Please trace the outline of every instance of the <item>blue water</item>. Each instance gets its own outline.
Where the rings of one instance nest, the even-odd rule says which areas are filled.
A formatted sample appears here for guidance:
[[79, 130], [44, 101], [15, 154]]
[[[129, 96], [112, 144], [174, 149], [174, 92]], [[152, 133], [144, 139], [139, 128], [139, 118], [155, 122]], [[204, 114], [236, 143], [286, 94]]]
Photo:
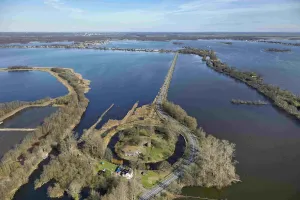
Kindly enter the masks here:
[[[189, 46], [204, 49], [211, 49], [217, 52], [218, 57], [224, 62], [232, 66], [245, 70], [257, 72], [259, 74], [263, 77], [266, 83], [277, 85], [284, 89], [289, 90], [297, 94], [300, 94], [300, 81], [299, 77], [300, 71], [300, 47], [282, 45], [280, 44], [273, 44], [247, 41], [225, 40], [195, 40], [197, 41], [180, 40], [184, 44], [174, 46], [173, 41], [146, 41], [124, 40], [115, 40], [103, 46], [109, 47], [130, 48], [166, 49], [176, 50], [185, 46]], [[293, 51], [284, 53], [276, 52], [264, 52], [268, 48], [290, 49]], [[295, 43], [298, 41], [288, 40], [275, 40], [278, 41]], [[232, 45], [223, 44], [222, 42], [232, 42]]]
[[26, 136], [26, 135], [30, 133], [31, 132], [17, 131], [1, 131], [0, 134], [0, 158], [8, 151], [12, 148], [17, 144], [21, 142]]
[[[49, 116], [53, 113], [59, 109], [56, 107], [52, 107], [48, 106], [46, 107], [39, 107], [27, 108], [4, 120], [2, 124], [0, 124], [0, 128], [34, 128], [42, 124], [45, 118]], [[0, 134], [1, 136], [1, 131]]]
[[62, 41], [60, 42], [37, 42], [21, 43], [17, 43], [3, 44], [2, 46], [14, 45], [23, 46], [35, 46], [50, 45], [71, 45], [75, 43], [71, 41]]
[[[67, 94], [68, 92], [67, 88], [59, 82], [58, 82], [56, 78], [46, 72], [34, 71], [25, 71], [23, 72], [0, 72], [0, 102], [7, 102], [19, 100], [20, 101], [34, 101], [48, 97], [55, 98]], [[7, 67], [4, 64], [3, 67]]]
[[292, 119], [270, 105], [264, 106], [258, 106], [236, 105], [231, 104], [231, 99], [254, 100], [266, 100], [259, 94], [245, 85], [215, 72], [209, 68], [202, 62], [200, 57], [189, 55], [180, 55], [176, 66], [169, 93], [168, 98], [185, 109], [189, 115], [196, 117], [200, 126], [208, 133], [213, 135], [221, 139], [225, 139], [236, 144], [237, 172], [240, 175], [242, 182], [220, 191], [213, 189], [206, 189], [198, 187], [189, 187], [184, 189], [183, 193], [189, 196], [199, 196], [212, 199], [253, 200], [263, 200], [267, 199], [278, 200], [288, 199], [293, 200], [300, 199], [300, 123]]
[[[49, 116], [56, 111], [57, 111], [58, 108], [54, 107], [33, 107], [35, 108], [31, 108], [25, 109], [8, 118], [4, 120], [2, 124], [0, 124], [0, 128], [35, 128], [43, 123], [45, 118]], [[15, 145], [21, 142], [21, 140], [30, 132], [22, 131], [0, 131], [0, 157]]]
[[174, 41], [145, 41], [127, 40], [115, 40], [111, 41], [107, 44], [102, 46], [109, 47], [128, 48], [136, 48], [157, 49], [161, 49], [176, 50], [182, 47], [182, 45], [174, 45], [172, 42]]
[[[174, 55], [172, 54], [147, 53], [98, 51], [94, 50], [74, 50], [52, 49], [6, 49], [0, 51], [0, 67], [5, 67], [8, 65], [16, 65], [20, 64], [34, 66], [43, 66], [70, 67], [87, 79], [91, 80], [91, 89], [86, 95], [90, 102], [81, 122], [75, 131], [82, 132], [82, 130], [88, 128], [97, 121], [98, 117], [113, 103], [116, 104], [104, 118], [102, 124], [109, 119], [120, 119], [125, 116], [128, 111], [135, 102], [139, 101], [139, 105], [149, 104], [153, 101], [163, 82]], [[36, 191], [33, 188], [33, 181], [38, 178], [41, 168], [31, 177], [32, 181], [20, 189], [16, 194], [15, 199], [46, 199], [45, 186]]]
[[[288, 46], [277, 44], [273, 44], [254, 42], [241, 41], [223, 40], [199, 40], [197, 41], [183, 41], [187, 47], [188, 46], [205, 49], [211, 49], [217, 52], [218, 57], [224, 62], [234, 67], [244, 70], [257, 72], [259, 74], [264, 78], [265, 82], [279, 86], [284, 89], [289, 90], [297, 94], [300, 94], [300, 77], [299, 79], [300, 71], [300, 47]], [[278, 52], [265, 52], [264, 50], [268, 48], [291, 49], [291, 52], [286, 52], [282, 53]], [[231, 45], [221, 44], [225, 41], [234, 43]]]
[[[91, 89], [86, 96], [90, 101], [88, 108], [80, 124], [77, 128], [78, 132], [90, 127], [105, 110], [113, 103], [115, 103], [114, 108], [109, 113], [103, 121], [104, 122], [109, 118], [115, 118], [120, 119], [125, 115], [135, 102], [139, 101], [140, 105], [147, 104], [153, 101], [163, 81], [174, 55], [170, 54], [131, 52], [117, 52], [90, 50], [76, 50], [54, 49], [0, 49], [0, 67], [5, 67], [11, 65], [18, 65], [43, 66], [49, 67], [53, 66], [58, 67], [68, 67], [72, 68], [86, 79], [91, 80]], [[39, 90], [44, 90], [40, 86]]]
[[[221, 192], [220, 196], [232, 199], [258, 199], [259, 195], [267, 199], [294, 199], [299, 199], [299, 188], [298, 184], [300, 179], [299, 146], [300, 148], [299, 124], [271, 106], [256, 107], [241, 105], [242, 106], [231, 105], [230, 100], [233, 98], [249, 100], [264, 100], [264, 98], [244, 85], [218, 74], [207, 68], [198, 56], [180, 55], [170, 90], [169, 97], [172, 101], [181, 105], [191, 115], [196, 117], [200, 125], [208, 132], [222, 139], [227, 139], [237, 144], [237, 158], [239, 162], [237, 169], [243, 182]], [[115, 103], [115, 107], [108, 113], [103, 122], [110, 118], [121, 119], [137, 100], [142, 104], [150, 103], [157, 93], [169, 68], [173, 55], [169, 54], [129, 52], [118, 52], [87, 50], [44, 49], [0, 49], [0, 67], [5, 67], [9, 65], [22, 65], [71, 67], [91, 81], [91, 89], [87, 96], [91, 101], [81, 122], [76, 131], [80, 132], [84, 129], [90, 127], [111, 103]], [[191, 46], [208, 49], [210, 45], [217, 52], [220, 58], [230, 64], [242, 69], [258, 71], [268, 82], [276, 84], [295, 92], [299, 91], [299, 82], [298, 51], [297, 47], [279, 47], [284, 48], [292, 48], [292, 53], [266, 53], [261, 50], [275, 46], [263, 43], [252, 43], [233, 41], [233, 45], [222, 44], [218, 41], [183, 41], [183, 46]], [[33, 193], [33, 183], [31, 182], [18, 192], [17, 199], [45, 199], [45, 187]], [[151, 44], [147, 47], [147, 42], [133, 42], [123, 48], [161, 48], [171, 42], [159, 42]], [[202, 192], [201, 188], [193, 189], [189, 194], [195, 194], [198, 190]]]

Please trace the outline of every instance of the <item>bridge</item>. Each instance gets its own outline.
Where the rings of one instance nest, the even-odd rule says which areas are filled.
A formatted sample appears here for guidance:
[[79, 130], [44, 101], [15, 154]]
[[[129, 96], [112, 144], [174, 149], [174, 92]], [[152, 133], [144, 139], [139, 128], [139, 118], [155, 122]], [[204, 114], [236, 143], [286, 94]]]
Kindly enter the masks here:
[[183, 159], [183, 160], [176, 169], [157, 185], [151, 189], [143, 193], [139, 200], [148, 200], [152, 198], [161, 192], [171, 184], [172, 182], [177, 180], [184, 172], [184, 167], [189, 165], [194, 162], [198, 151], [198, 142], [196, 136], [192, 134], [190, 130], [185, 126], [181, 124], [176, 120], [171, 117], [163, 111], [162, 107], [163, 101], [167, 100], [167, 96], [169, 88], [172, 78], [178, 56], [178, 53], [176, 53], [171, 66], [166, 77], [164, 82], [154, 102], [156, 106], [156, 111], [158, 115], [162, 120], [167, 121], [180, 127], [178, 131], [184, 136], [187, 143], [187, 147], [190, 152], [187, 158]]

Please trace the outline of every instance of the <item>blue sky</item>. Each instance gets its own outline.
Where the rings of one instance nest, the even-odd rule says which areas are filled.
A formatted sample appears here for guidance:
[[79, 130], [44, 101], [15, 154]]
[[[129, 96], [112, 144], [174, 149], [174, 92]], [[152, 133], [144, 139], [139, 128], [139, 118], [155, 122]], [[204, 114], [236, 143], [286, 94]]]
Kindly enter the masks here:
[[0, 31], [52, 31], [56, 32], [71, 31], [114, 31], [118, 32], [125, 31], [149, 31], [153, 32], [157, 31], [200, 32], [209, 32], [213, 31], [220, 32], [226, 31], [231, 32], [271, 32], [275, 31], [286, 32], [300, 32], [300, 0], [0, 0]]

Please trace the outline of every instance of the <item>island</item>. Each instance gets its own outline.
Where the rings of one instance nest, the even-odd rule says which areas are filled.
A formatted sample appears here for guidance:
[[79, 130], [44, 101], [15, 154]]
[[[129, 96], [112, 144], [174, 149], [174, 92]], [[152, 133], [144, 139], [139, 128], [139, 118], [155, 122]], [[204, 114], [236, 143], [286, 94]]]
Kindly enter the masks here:
[[255, 101], [248, 101], [237, 99], [232, 99], [231, 102], [233, 104], [240, 105], [238, 104], [251, 105], [258, 105], [256, 106], [264, 105], [268, 105], [268, 102], [262, 101], [261, 100]]
[[230, 42], [219, 42], [226, 45], [232, 45], [234, 43]]
[[291, 49], [281, 49], [273, 48], [269, 48], [264, 50], [267, 52], [291, 52]]

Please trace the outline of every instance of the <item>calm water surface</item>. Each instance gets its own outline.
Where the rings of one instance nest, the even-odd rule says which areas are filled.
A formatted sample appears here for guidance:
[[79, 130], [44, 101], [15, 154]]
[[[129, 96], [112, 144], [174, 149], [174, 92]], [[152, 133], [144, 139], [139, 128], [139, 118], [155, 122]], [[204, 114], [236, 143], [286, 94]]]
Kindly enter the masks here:
[[248, 100], [265, 100], [258, 93], [244, 85], [217, 73], [205, 66], [200, 57], [188, 55], [180, 55], [178, 61], [173, 78], [168, 96], [170, 100], [180, 105], [191, 115], [197, 118], [199, 125], [204, 128], [206, 132], [211, 134], [219, 138], [228, 140], [236, 144], [236, 159], [240, 162], [237, 166], [237, 173], [240, 175], [242, 182], [221, 191], [210, 189], [204, 189], [199, 187], [185, 188], [182, 193], [191, 196], [191, 195], [213, 198], [225, 198], [235, 200], [264, 200], [268, 199], [277, 200], [293, 200], [300, 199], [300, 127], [299, 123], [281, 113], [270, 105], [257, 107], [244, 105], [233, 105], [229, 102], [232, 98]]
[[[232, 66], [242, 69], [242, 70], [253, 71], [259, 74], [264, 78], [265, 82], [276, 85], [300, 95], [300, 77], [299, 79], [300, 71], [300, 47], [288, 46], [277, 44], [273, 44], [254, 42], [241, 41], [221, 40], [199, 40], [197, 41], [182, 41], [186, 46], [190, 46], [198, 48], [207, 49], [211, 49], [217, 52], [218, 57], [224, 62]], [[278, 52], [267, 52], [264, 50], [268, 48], [289, 49], [293, 51], [284, 53]], [[221, 44], [225, 41], [228, 41], [234, 43], [231, 45]]]
[[4, 44], [0, 45], [1, 46], [15, 45], [22, 46], [35, 46], [50, 45], [71, 45], [75, 43], [73, 41], [69, 41], [53, 42], [44, 42], [32, 41], [34, 42], [24, 43], [16, 43]]
[[0, 135], [0, 158], [9, 150], [15, 146], [17, 144], [21, 142], [24, 137], [30, 132], [14, 131], [6, 131], [2, 132], [1, 130]]
[[34, 107], [32, 108], [25, 109], [10, 117], [3, 121], [3, 124], [0, 125], [0, 128], [34, 128], [42, 124], [45, 118], [49, 116], [53, 113], [59, 109], [56, 107]]
[[163, 81], [174, 55], [169, 54], [130, 52], [119, 52], [87, 50], [42, 49], [2, 49], [0, 52], [0, 67], [5, 67], [9, 65], [15, 65], [24, 64], [22, 65], [69, 67], [75, 69], [75, 71], [83, 75], [84, 78], [91, 80], [91, 89], [87, 95], [90, 103], [84, 116], [77, 129], [78, 132], [90, 127], [105, 110], [113, 103], [115, 103], [114, 107], [108, 114], [103, 121], [104, 122], [109, 118], [115, 118], [120, 119], [125, 115], [135, 102], [139, 101], [140, 105], [147, 104], [153, 101]]
[[[41, 66], [71, 67], [77, 72], [83, 75], [84, 78], [91, 80], [91, 90], [86, 95], [90, 102], [88, 107], [76, 131], [80, 132], [84, 129], [88, 128], [97, 121], [97, 119], [112, 103], [116, 103], [114, 107], [105, 117], [100, 125], [110, 118], [115, 119], [122, 119], [135, 102], [139, 101], [140, 105], [151, 103], [155, 97], [161, 85], [168, 70], [174, 55], [170, 54], [130, 52], [107, 52], [92, 50], [75, 50], [53, 49], [7, 49], [0, 52], [0, 67], [5, 67], [8, 65], [16, 65], [20, 64], [24, 65]], [[33, 181], [31, 181], [19, 190], [16, 194], [15, 199], [47, 199], [47, 195], [45, 192], [45, 186], [35, 192]], [[42, 166], [36, 173], [31, 176], [30, 180], [38, 179]]]
[[[36, 108], [31, 108], [25, 109], [10, 117], [5, 120], [4, 120], [2, 124], [0, 124], [0, 128], [34, 128], [42, 124], [45, 118], [46, 118], [56, 111], [57, 111], [58, 108], [54, 107], [34, 107]], [[22, 140], [29, 132], [23, 131], [0, 131], [0, 157], [15, 145], [21, 142]]]
[[[183, 40], [181, 45], [174, 45], [172, 41], [145, 41], [123, 40], [112, 41], [104, 46], [108, 47], [131, 48], [165, 49], [175, 50], [183, 47], [184, 46], [189, 46], [204, 49], [212, 49], [216, 51], [220, 59], [232, 66], [246, 70], [253, 71], [263, 76], [264, 80], [268, 83], [277, 85], [285, 89], [287, 89], [297, 94], [300, 94], [300, 80], [299, 76], [300, 72], [300, 47], [289, 46], [278, 44], [274, 44], [255, 42], [228, 40], [199, 40], [195, 41]], [[267, 48], [290, 49], [293, 51], [284, 53], [276, 52], [265, 52]], [[275, 40], [277, 41], [294, 43], [299, 42], [292, 40]], [[222, 42], [232, 42], [232, 45], [223, 44]]]
[[138, 48], [155, 49], [163, 49], [174, 50], [178, 49], [183, 45], [175, 45], [174, 46], [173, 41], [145, 41], [127, 40], [115, 40], [111, 41], [107, 44], [102, 46], [109, 47], [128, 48]]
[[[300, 163], [299, 157], [300, 151], [300, 125], [294, 121], [270, 106], [255, 107], [243, 105], [239, 106], [231, 105], [230, 100], [234, 98], [249, 100], [264, 100], [264, 98], [245, 86], [212, 71], [203, 64], [200, 57], [187, 55], [180, 55], [169, 95], [169, 99], [181, 105], [191, 115], [196, 117], [200, 125], [209, 133], [219, 138], [229, 140], [237, 144], [237, 158], [238, 162], [237, 170], [243, 182], [220, 192], [188, 188], [184, 192], [190, 195], [208, 193], [212, 196], [223, 197], [230, 199], [281, 199], [299, 199]], [[87, 96], [90, 100], [90, 104], [77, 130], [79, 132], [91, 126], [101, 114], [111, 103], [115, 103], [115, 107], [108, 113], [103, 122], [110, 118], [121, 119], [138, 99], [141, 104], [150, 103], [157, 93], [169, 68], [173, 55], [169, 54], [124, 52], [118, 52], [87, 50], [41, 49], [0, 49], [0, 67], [5, 67], [9, 65], [29, 65], [71, 67], [91, 81], [91, 89]], [[237, 67], [256, 70], [268, 81], [279, 85], [292, 91], [300, 89], [293, 84], [300, 82], [299, 78], [297, 50], [293, 50], [291, 54], [267, 54], [261, 50], [266, 47], [264, 43], [249, 45], [244, 42], [236, 42], [232, 45], [225, 45], [215, 41], [210, 41], [207, 44], [203, 41], [183, 41], [185, 46], [204, 47], [211, 46], [215, 42], [215, 49], [221, 59]], [[45, 187], [37, 191], [33, 191], [33, 183], [32, 181], [17, 192], [15, 199], [46, 199]], [[148, 48], [142, 43], [140, 48]], [[30, 179], [37, 178], [39, 173]], [[270, 62], [274, 64], [266, 65]]]
[[[15, 100], [24, 101], [34, 101], [48, 97], [55, 98], [67, 94], [67, 88], [63, 85], [54, 77], [47, 72], [33, 71], [29, 71], [25, 72], [0, 72], [0, 103], [4, 102], [17, 101]], [[6, 67], [10, 65], [8, 62], [7, 65], [3, 65], [0, 67]], [[0, 56], [0, 60], [2, 60], [2, 56]]]

